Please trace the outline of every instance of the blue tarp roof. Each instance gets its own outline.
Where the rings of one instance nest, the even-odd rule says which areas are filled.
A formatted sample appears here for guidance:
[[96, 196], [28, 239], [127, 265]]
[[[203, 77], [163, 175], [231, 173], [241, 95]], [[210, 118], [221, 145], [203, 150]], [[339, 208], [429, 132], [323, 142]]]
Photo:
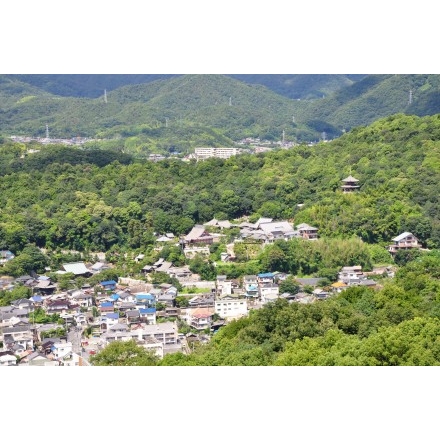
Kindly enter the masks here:
[[119, 313], [108, 313], [105, 315], [107, 318], [114, 319], [118, 319], [119, 317]]
[[110, 297], [111, 299], [116, 300], [120, 298], [121, 297], [117, 294], [112, 294]]
[[42, 302], [43, 300], [43, 298], [42, 297], [37, 295], [38, 296], [33, 296], [29, 299], [35, 302]]
[[156, 311], [156, 309], [154, 308], [147, 308], [145, 309], [141, 309], [139, 310], [141, 314], [151, 313], [155, 313]]
[[274, 274], [272, 273], [262, 273], [258, 274], [258, 277], [262, 278], [273, 277], [274, 277]]

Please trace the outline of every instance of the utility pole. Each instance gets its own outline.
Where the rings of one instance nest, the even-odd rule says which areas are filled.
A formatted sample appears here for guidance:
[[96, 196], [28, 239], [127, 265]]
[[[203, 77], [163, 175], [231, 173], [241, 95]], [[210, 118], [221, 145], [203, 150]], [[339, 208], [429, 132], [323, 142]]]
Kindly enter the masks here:
[[409, 92], [409, 98], [408, 105], [411, 105], [413, 100], [413, 92], [411, 89]]

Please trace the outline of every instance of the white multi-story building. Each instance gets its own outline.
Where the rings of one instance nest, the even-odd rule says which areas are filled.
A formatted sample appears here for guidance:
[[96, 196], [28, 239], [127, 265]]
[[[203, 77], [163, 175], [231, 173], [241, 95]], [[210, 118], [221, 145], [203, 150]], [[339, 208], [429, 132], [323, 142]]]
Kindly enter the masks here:
[[236, 148], [195, 148], [195, 155], [198, 160], [203, 160], [209, 158], [215, 157], [223, 159], [227, 159], [240, 153], [240, 149]]
[[223, 319], [233, 318], [237, 318], [248, 315], [248, 309], [247, 300], [242, 298], [235, 298], [230, 296], [226, 296], [215, 301], [215, 313], [219, 315]]

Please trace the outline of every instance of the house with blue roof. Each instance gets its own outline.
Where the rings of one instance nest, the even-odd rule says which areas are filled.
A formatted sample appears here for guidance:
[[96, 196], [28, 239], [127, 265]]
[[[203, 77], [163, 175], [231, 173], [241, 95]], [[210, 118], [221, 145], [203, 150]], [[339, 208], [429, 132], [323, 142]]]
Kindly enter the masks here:
[[106, 330], [110, 327], [118, 323], [119, 321], [119, 313], [112, 312], [112, 313], [101, 314], [101, 322], [100, 326], [101, 330]]
[[110, 290], [115, 290], [117, 284], [116, 281], [112, 280], [108, 280], [106, 281], [102, 281], [101, 280], [100, 285], [103, 289], [107, 291]]
[[102, 313], [100, 314], [110, 313], [114, 312], [114, 306], [113, 302], [104, 302], [99, 305], [99, 311]]
[[119, 295], [115, 293], [116, 294], [112, 294], [110, 297], [111, 301], [112, 299], [114, 303], [115, 302], [118, 301], [120, 297]]
[[267, 273], [259, 273], [257, 276], [258, 283], [259, 285], [268, 283], [269, 284], [275, 283], [274, 282], [275, 275], [273, 273], [269, 272]]
[[140, 318], [141, 322], [145, 322], [150, 325], [152, 324], [156, 324], [156, 308], [142, 308], [140, 309], [139, 310]]
[[145, 293], [141, 293], [136, 295], [136, 305], [139, 306], [143, 306], [143, 308], [155, 307], [156, 302], [156, 298], [154, 295]]
[[245, 288], [245, 297], [250, 298], [256, 298], [259, 296], [259, 292], [258, 285], [257, 283], [253, 284], [247, 284]]

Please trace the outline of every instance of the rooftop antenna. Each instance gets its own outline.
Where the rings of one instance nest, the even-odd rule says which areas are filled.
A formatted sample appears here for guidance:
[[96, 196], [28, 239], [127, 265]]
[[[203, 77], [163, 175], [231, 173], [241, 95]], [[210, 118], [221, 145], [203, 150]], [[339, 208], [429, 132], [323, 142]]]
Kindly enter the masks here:
[[104, 102], [107, 103], [108, 102], [107, 99], [107, 93], [105, 88], [104, 93]]

